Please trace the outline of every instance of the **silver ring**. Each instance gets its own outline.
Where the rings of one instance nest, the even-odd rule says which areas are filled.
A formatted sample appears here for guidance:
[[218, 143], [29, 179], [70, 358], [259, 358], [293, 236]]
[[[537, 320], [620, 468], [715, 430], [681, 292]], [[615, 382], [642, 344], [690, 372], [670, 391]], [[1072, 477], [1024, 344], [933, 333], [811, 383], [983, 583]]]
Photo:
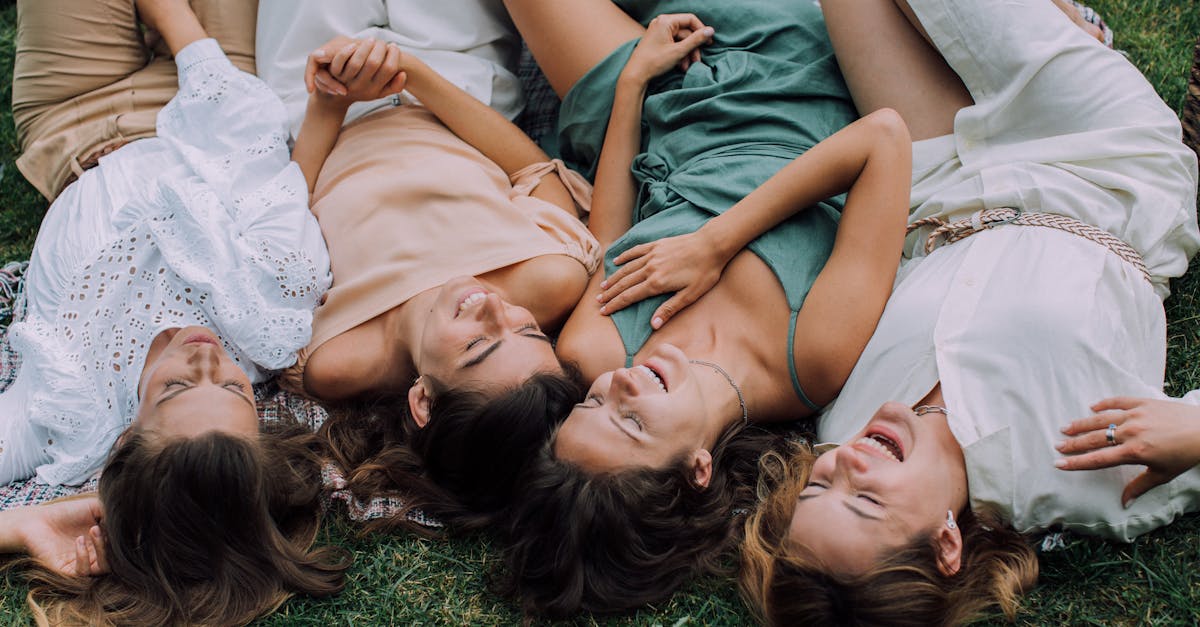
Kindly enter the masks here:
[[1117, 426], [1115, 423], [1110, 423], [1107, 428], [1105, 434], [1107, 441], [1110, 446], [1114, 446], [1118, 445], [1115, 434]]

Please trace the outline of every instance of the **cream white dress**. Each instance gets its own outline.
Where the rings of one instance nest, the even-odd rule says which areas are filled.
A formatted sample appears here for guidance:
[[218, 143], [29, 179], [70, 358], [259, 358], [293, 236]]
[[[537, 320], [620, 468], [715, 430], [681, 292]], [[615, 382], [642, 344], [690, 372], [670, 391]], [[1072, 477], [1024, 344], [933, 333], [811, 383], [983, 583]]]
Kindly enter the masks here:
[[58, 196], [43, 222], [27, 274], [25, 319], [11, 326], [8, 335], [22, 362], [16, 382], [0, 396], [0, 485], [32, 476], [48, 484], [81, 484], [101, 467], [111, 446], [135, 416], [138, 383], [149, 344], [161, 330], [198, 324], [214, 329], [233, 358], [255, 383], [294, 363], [297, 351], [309, 342], [313, 307], [330, 284], [328, 255], [315, 218], [309, 213], [306, 181], [298, 166], [290, 161], [286, 111], [276, 96], [259, 80], [234, 68], [211, 38], [194, 43], [176, 55], [181, 91], [158, 115], [157, 137], [135, 141], [106, 157]]
[[861, 428], [885, 400], [916, 404], [940, 381], [953, 433], [964, 449], [972, 506], [997, 508], [1021, 532], [1063, 528], [1126, 541], [1200, 506], [1200, 469], [1142, 496], [1126, 511], [1119, 502], [1123, 487], [1142, 467], [1070, 473], [1053, 468], [1061, 426], [1090, 414], [1089, 405], [1114, 395], [1164, 397], [1165, 319], [1162, 303], [1169, 278], [1181, 275], [1200, 244], [1196, 221], [1196, 157], [1180, 140], [1180, 122], [1138, 71], [1119, 54], [1088, 38], [1045, 0], [911, 0], [911, 4], [933, 40], [971, 92], [976, 104], [957, 113], [954, 134], [914, 145], [913, 220], [931, 216], [960, 220], [980, 209], [1005, 206], [1070, 216], [1119, 236], [1143, 256], [1153, 281], [1104, 247], [1076, 235], [1040, 227], [1006, 225], [923, 254], [925, 229], [912, 239], [893, 292], [876, 332], [836, 401], [819, 418], [818, 435], [823, 441], [844, 442]]

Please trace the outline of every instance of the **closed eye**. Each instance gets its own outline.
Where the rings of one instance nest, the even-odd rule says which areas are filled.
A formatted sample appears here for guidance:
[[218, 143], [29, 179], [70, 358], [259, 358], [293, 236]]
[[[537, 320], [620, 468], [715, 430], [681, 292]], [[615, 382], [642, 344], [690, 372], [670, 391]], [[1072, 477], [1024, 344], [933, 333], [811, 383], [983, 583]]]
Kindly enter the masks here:
[[637, 427], [639, 431], [644, 431], [643, 423], [636, 415], [631, 413], [623, 414], [623, 418], [624, 418], [633, 422]]
[[867, 495], [863, 494], [858, 494], [857, 497], [866, 501], [876, 506], [881, 506], [881, 503], [875, 499]]

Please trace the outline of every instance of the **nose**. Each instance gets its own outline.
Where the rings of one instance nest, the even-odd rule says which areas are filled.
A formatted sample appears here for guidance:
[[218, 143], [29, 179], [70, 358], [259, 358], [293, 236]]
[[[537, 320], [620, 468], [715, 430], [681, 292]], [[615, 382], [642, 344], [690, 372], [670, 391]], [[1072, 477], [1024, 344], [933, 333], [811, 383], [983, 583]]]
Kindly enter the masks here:
[[835, 462], [837, 471], [842, 474], [849, 480], [853, 479], [854, 475], [860, 474], [866, 472], [869, 468], [868, 462], [866, 458], [866, 454], [854, 448], [851, 445], [847, 444], [838, 447], [835, 453]]
[[627, 368], [623, 368], [614, 371], [610, 387], [610, 395], [614, 397], [637, 395], [638, 391], [637, 381], [632, 370]]
[[478, 315], [480, 320], [497, 324], [502, 326], [507, 324], [507, 314], [504, 301], [496, 293], [489, 293], [485, 298], [484, 303], [478, 308]]
[[187, 362], [196, 372], [202, 376], [209, 375], [218, 371], [220, 367], [221, 354], [223, 350], [221, 347], [214, 344], [204, 343], [198, 343], [190, 345], [194, 347], [188, 357]]

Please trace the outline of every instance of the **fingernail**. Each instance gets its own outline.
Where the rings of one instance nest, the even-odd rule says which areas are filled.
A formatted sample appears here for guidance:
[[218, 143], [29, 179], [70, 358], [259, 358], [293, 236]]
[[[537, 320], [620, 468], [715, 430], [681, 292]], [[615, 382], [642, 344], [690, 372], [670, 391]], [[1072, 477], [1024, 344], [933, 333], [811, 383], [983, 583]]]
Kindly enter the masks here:
[[606, 288], [608, 283], [607, 280], [603, 280], [600, 285], [602, 288]]
[[596, 297], [596, 301], [599, 302], [603, 302], [603, 294], [597, 294]]
[[1064, 434], [1069, 434], [1070, 425], [1066, 426], [1065, 426], [1060, 429], [1060, 432]]
[[606, 314], [606, 306], [601, 306], [599, 311], [600, 311], [601, 314]]
[[1057, 450], [1062, 451], [1063, 447], [1068, 443], [1064, 440], [1059, 442], [1055, 444], [1054, 448]]
[[324, 49], [318, 49], [313, 52], [314, 57], [315, 56], [320, 57], [324, 57], [326, 53]]
[[1056, 468], [1061, 469], [1065, 468], [1069, 462], [1065, 458], [1060, 458], [1055, 460], [1054, 464]]
[[715, 31], [712, 27], [705, 27], [702, 32], [705, 34], [703, 35], [709, 36], [713, 35]]
[[653, 328], [657, 329], [661, 327], [663, 323], [662, 317], [654, 317], [651, 323]]

